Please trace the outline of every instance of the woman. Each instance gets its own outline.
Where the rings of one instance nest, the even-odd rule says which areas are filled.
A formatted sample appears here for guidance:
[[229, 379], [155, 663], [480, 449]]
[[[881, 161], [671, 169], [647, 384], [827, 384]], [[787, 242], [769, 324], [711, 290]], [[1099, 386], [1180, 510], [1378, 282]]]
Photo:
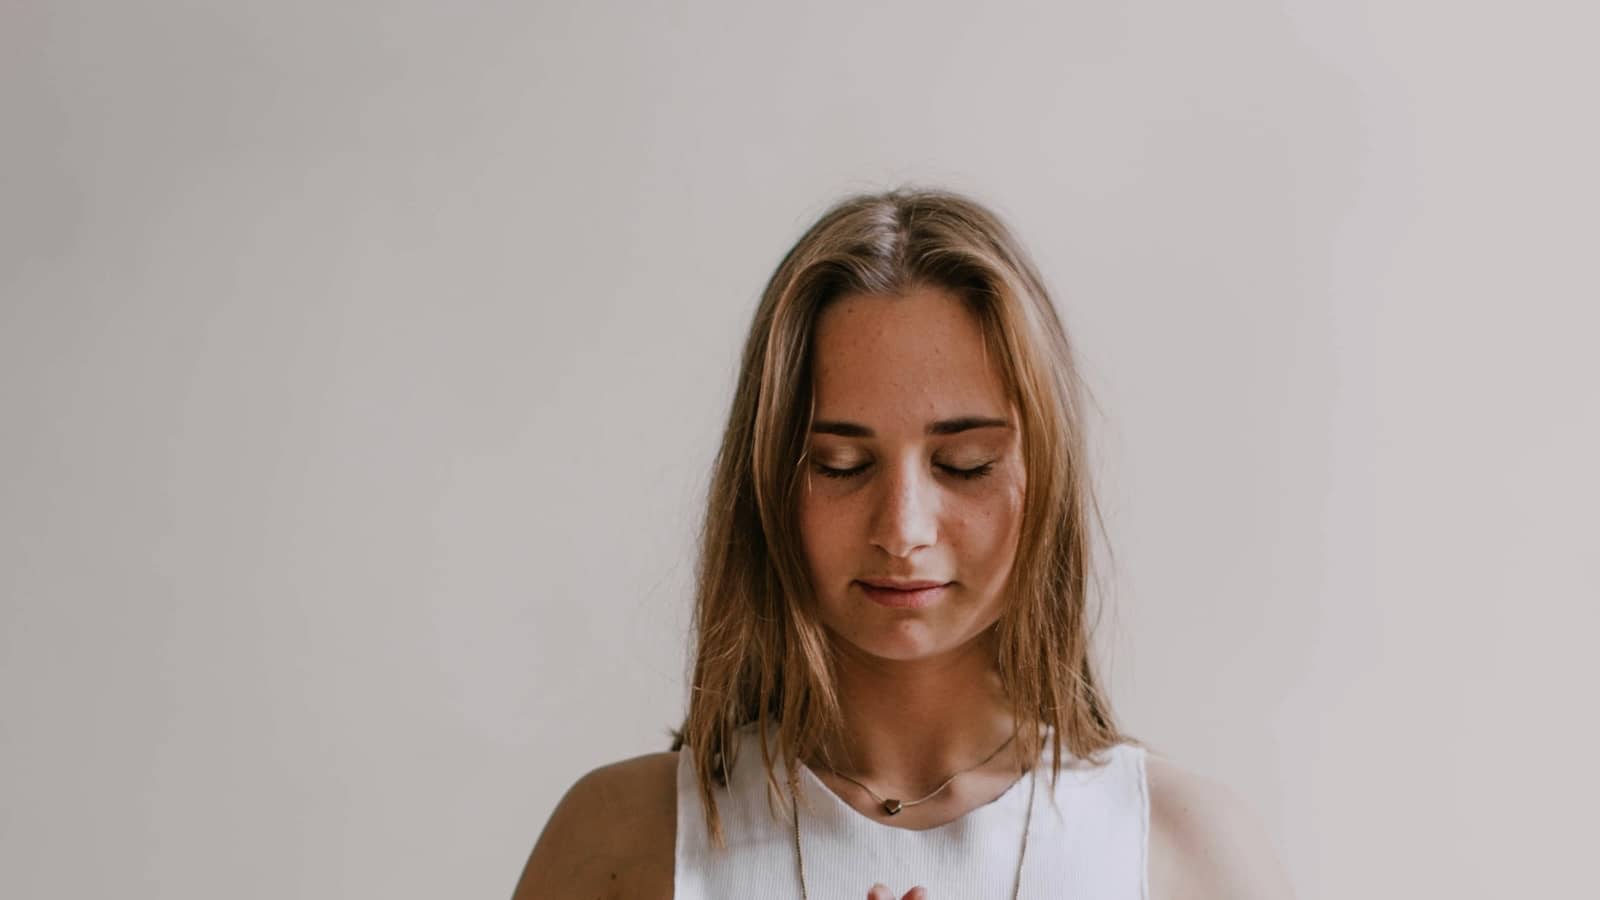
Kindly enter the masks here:
[[576, 897], [669, 898], [769, 897], [969, 900], [982, 897], [1283, 898], [1291, 893], [1260, 826], [1229, 792], [1162, 759], [1119, 731], [1091, 666], [1088, 618], [1091, 502], [1079, 381], [1067, 338], [1037, 271], [1001, 220], [973, 200], [942, 190], [900, 190], [845, 198], [811, 227], [777, 267], [754, 318], [710, 493], [698, 571], [695, 665], [688, 714], [671, 750], [601, 767], [581, 778], [562, 799], [532, 853], [515, 896], [521, 900]]

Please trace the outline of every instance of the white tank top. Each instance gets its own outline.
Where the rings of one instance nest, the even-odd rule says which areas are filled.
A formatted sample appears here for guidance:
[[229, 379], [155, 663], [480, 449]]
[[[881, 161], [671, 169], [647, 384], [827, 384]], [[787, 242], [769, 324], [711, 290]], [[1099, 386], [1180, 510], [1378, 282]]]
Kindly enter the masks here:
[[[934, 829], [908, 830], [871, 819], [841, 799], [806, 766], [800, 765], [800, 839], [809, 896], [814, 900], [864, 897], [873, 883], [884, 882], [897, 898], [917, 884], [928, 888], [930, 900], [1010, 900], [1030, 792], [1034, 803], [1019, 893], [1021, 900], [1067, 897], [1100, 900], [1148, 900], [1147, 871], [1149, 808], [1143, 748], [1121, 743], [1102, 752], [1103, 767], [1069, 756], [1064, 745], [1060, 778], [1051, 794], [1051, 750], [1044, 748], [1040, 764], [994, 800]], [[676, 900], [800, 896], [792, 819], [785, 796], [775, 797], [769, 809], [767, 780], [753, 723], [736, 732], [740, 747], [728, 786], [715, 789], [727, 847], [719, 851], [711, 845], [689, 751], [679, 752], [674, 894]], [[779, 785], [787, 784], [781, 760], [774, 759]]]

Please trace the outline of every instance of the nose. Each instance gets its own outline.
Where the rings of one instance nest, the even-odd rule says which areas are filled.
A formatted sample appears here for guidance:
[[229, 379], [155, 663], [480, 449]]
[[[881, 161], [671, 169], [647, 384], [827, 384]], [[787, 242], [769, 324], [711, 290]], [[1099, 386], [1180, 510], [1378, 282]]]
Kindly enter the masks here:
[[879, 482], [874, 504], [870, 536], [871, 542], [894, 557], [907, 558], [916, 550], [933, 544], [937, 536], [938, 488], [919, 464], [910, 462], [889, 467]]

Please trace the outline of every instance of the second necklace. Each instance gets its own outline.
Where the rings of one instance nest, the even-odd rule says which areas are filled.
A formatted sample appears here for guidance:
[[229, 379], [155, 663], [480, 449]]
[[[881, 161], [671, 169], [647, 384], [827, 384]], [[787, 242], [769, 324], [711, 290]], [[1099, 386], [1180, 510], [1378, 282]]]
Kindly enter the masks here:
[[[914, 801], [905, 802], [881, 797], [864, 784], [832, 769], [833, 773], [849, 780], [861, 787], [879, 801], [885, 813], [891, 816], [896, 814], [906, 807], [923, 802], [938, 794], [958, 775], [980, 767], [989, 761], [1016, 737], [1015, 730], [1012, 736], [985, 760], [953, 775], [927, 796]], [[1023, 867], [1031, 824], [1034, 795], [1037, 790], [1037, 765], [1029, 768], [1028, 774], [1031, 780], [1020, 849], [1013, 881], [1012, 900], [1017, 900], [1020, 894]], [[799, 784], [792, 771], [789, 783], [791, 791], [790, 801], [793, 819], [794, 844], [802, 900], [809, 900], [801, 841], [799, 818]]]
[[[1013, 881], [1012, 900], [1018, 900], [1031, 823], [1034, 795], [1037, 790], [1037, 765], [1030, 770], [1029, 795], [1017, 865]], [[791, 794], [790, 801], [793, 817], [793, 832], [798, 874], [802, 900], [810, 900], [805, 874], [804, 858], [802, 850], [798, 811], [799, 803], [799, 795], [798, 783], [794, 780], [790, 780]]]

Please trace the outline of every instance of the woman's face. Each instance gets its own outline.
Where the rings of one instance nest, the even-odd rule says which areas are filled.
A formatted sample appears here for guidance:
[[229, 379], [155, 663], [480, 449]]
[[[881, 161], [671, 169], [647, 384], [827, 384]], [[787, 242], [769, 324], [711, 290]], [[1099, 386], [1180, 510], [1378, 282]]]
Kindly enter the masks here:
[[[1002, 609], [1001, 591], [1013, 562], [1020, 525], [1025, 478], [1017, 416], [1007, 400], [999, 371], [986, 361], [982, 333], [975, 317], [954, 295], [925, 289], [904, 297], [853, 295], [830, 304], [819, 317], [814, 344], [814, 416], [799, 515], [802, 541], [823, 624], [851, 646], [875, 657], [900, 660], [924, 658], [963, 647], [995, 622]], [[934, 584], [931, 590], [876, 589], [872, 585]]]

